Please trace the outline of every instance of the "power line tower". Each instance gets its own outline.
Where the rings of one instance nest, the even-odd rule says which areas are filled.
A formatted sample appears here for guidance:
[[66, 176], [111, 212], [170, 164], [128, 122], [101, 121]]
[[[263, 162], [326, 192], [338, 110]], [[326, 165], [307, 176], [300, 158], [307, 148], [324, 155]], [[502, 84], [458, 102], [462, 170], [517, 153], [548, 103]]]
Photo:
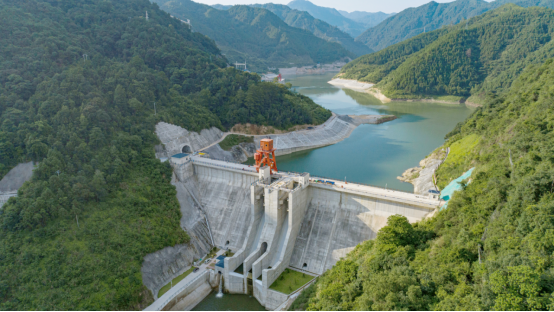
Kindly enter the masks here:
[[148, 12], [146, 10], [146, 18], [147, 22], [149, 18], [148, 16]]

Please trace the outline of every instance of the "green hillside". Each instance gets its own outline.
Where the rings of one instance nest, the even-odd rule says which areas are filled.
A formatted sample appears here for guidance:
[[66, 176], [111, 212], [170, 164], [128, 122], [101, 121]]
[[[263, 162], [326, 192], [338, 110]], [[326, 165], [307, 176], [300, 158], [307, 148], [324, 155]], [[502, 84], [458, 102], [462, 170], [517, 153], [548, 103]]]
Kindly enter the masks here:
[[340, 43], [344, 48], [358, 56], [360, 56], [374, 52], [365, 45], [359, 42], [354, 41], [352, 37], [335, 26], [332, 26], [325, 22], [311, 16], [308, 12], [295, 10], [283, 5], [270, 3], [261, 5], [257, 3], [251, 6], [265, 8], [266, 9], [274, 13], [290, 26], [307, 30], [313, 33], [314, 35], [327, 41]]
[[378, 51], [394, 44], [413, 37], [422, 33], [432, 31], [446, 25], [454, 25], [493, 9], [497, 8], [506, 3], [513, 3], [523, 7], [540, 6], [554, 9], [554, 0], [498, 0], [491, 2], [487, 2], [483, 0], [458, 0], [448, 3], [437, 3], [433, 1], [419, 7], [406, 9], [399, 13], [393, 16], [388, 18], [376, 26], [368, 29], [355, 39], [365, 44], [373, 50]]
[[231, 63], [246, 61], [249, 70], [259, 72], [266, 71], [268, 67], [286, 67], [312, 65], [319, 63], [330, 63], [350, 57], [355, 58], [355, 54], [348, 51], [336, 42], [329, 42], [315, 36], [309, 31], [291, 27], [270, 11], [264, 9], [247, 6], [234, 6], [227, 10], [219, 10], [209, 6], [188, 0], [153, 0], [164, 10], [181, 19], [190, 19], [193, 31], [201, 33], [213, 39]]
[[471, 19], [466, 23], [444, 28], [420, 35], [375, 53], [361, 57], [346, 65], [342, 70], [342, 77], [374, 83], [388, 98], [426, 98], [430, 96], [455, 96], [465, 98], [473, 95], [470, 101], [479, 103], [482, 96], [488, 92], [501, 92], [506, 90], [528, 64], [539, 63], [554, 55], [554, 44], [551, 39], [554, 31], [554, 10], [536, 7], [526, 9], [509, 4]]
[[[31, 179], [0, 210], [0, 310], [140, 310], [152, 302], [152, 294], [142, 284], [141, 266], [145, 255], [169, 246], [189, 242], [189, 236], [180, 227], [181, 216], [174, 186], [170, 184], [172, 168], [154, 158], [154, 145], [160, 143], [153, 132], [155, 123], [166, 121], [195, 131], [214, 126], [224, 130], [237, 123], [254, 123], [272, 125], [282, 129], [298, 124], [322, 123], [330, 116], [330, 112], [279, 85], [259, 82], [259, 76], [230, 69], [212, 40], [198, 33], [192, 33], [179, 21], [146, 0], [78, 0], [66, 1], [22, 0], [16, 1], [0, 0], [0, 177], [18, 163], [33, 160], [39, 163]], [[155, 101], [158, 114], [152, 110]]]
[[388, 225], [379, 230], [376, 239], [359, 244], [351, 253], [323, 275], [295, 301], [291, 310], [425, 310], [449, 311], [480, 310], [554, 310], [554, 197], [553, 193], [554, 163], [552, 152], [554, 143], [554, 59], [549, 59], [544, 65], [530, 65], [506, 94], [489, 96], [485, 106], [478, 109], [449, 135], [444, 147], [451, 146], [456, 155], [450, 155], [437, 172], [440, 187], [475, 166], [471, 178], [463, 183], [463, 189], [452, 196], [447, 207], [429, 219], [411, 225], [404, 216], [389, 216]]
[[293, 0], [286, 5], [292, 9], [300, 11], [305, 11], [315, 18], [323, 21], [329, 24], [337, 27], [341, 30], [349, 34], [350, 36], [355, 37], [359, 36], [367, 28], [362, 24], [343, 16], [339, 11], [333, 8], [324, 7], [316, 5], [306, 0]]

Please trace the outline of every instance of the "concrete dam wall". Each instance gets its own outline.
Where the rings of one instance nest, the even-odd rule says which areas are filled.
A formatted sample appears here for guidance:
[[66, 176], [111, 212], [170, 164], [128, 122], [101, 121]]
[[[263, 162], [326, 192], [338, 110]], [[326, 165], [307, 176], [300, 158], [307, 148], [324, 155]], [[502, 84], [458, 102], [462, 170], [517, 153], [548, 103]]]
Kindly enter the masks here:
[[[412, 222], [421, 220], [438, 206], [438, 201], [419, 195], [336, 181], [334, 185], [319, 183], [308, 174], [290, 174], [281, 172], [271, 175], [268, 168], [257, 173], [252, 167], [194, 156], [190, 156], [189, 160], [177, 164], [171, 159], [176, 175], [176, 186], [187, 190], [199, 203], [195, 213], [204, 212], [216, 246], [230, 248], [236, 255], [225, 259], [224, 286], [230, 293], [252, 293], [267, 309], [274, 309], [289, 297], [268, 288], [288, 266], [318, 275], [329, 269], [359, 243], [376, 237], [377, 231], [385, 225], [389, 216], [396, 214], [404, 215]], [[179, 202], [190, 200], [180, 197]], [[193, 207], [192, 201], [184, 206]], [[236, 271], [242, 265], [242, 272]]]

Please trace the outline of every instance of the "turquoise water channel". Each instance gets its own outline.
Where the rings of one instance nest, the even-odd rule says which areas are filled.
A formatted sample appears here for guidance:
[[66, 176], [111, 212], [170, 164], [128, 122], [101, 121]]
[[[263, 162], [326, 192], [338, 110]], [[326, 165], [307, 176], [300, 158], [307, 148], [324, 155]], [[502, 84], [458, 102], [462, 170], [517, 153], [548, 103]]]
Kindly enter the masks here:
[[318, 104], [338, 114], [358, 115], [365, 114], [396, 115], [398, 119], [378, 125], [362, 125], [353, 131], [350, 137], [334, 145], [277, 157], [278, 169], [285, 171], [308, 172], [313, 176], [317, 175], [342, 180], [369, 184], [412, 192], [413, 188], [411, 184], [402, 182], [396, 179], [407, 169], [418, 165], [419, 161], [443, 144], [445, 135], [453, 129], [457, 123], [466, 119], [475, 109], [461, 105], [414, 102], [395, 102], [384, 104], [369, 94], [333, 86], [327, 83], [335, 74], [318, 75], [285, 77], [293, 86], [296, 91], [309, 97]]
[[[454, 128], [457, 123], [463, 121], [472, 113], [473, 109], [462, 105], [456, 105], [414, 102], [396, 102], [385, 104], [368, 94], [332, 86], [327, 83], [335, 74], [285, 77], [287, 81], [292, 83], [296, 91], [307, 96], [320, 105], [338, 114], [363, 114], [396, 115], [399, 119], [379, 125], [361, 125], [346, 139], [334, 145], [277, 157], [278, 170], [284, 171], [310, 172], [312, 176], [317, 175], [337, 179], [370, 184], [412, 192], [413, 188], [411, 184], [402, 182], [396, 179], [407, 169], [418, 165], [419, 161], [429, 154], [444, 142], [444, 136]], [[215, 291], [208, 296], [193, 311], [220, 310], [265, 310], [253, 296], [227, 294], [220, 298], [215, 298]]]

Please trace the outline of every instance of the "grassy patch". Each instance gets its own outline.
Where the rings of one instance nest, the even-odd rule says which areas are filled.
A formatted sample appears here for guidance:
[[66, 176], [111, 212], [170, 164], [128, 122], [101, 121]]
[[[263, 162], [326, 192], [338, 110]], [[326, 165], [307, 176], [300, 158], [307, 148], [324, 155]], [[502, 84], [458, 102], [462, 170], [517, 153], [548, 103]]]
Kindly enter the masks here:
[[301, 287], [314, 278], [313, 276], [293, 270], [287, 268], [283, 272], [273, 283], [269, 288], [281, 292], [285, 294], [289, 294]]
[[450, 152], [446, 160], [445, 159], [445, 164], [450, 165], [450, 164], [455, 165], [462, 163], [468, 155], [479, 142], [479, 136], [476, 134], [472, 134], [467, 136], [462, 139], [455, 142], [450, 145]]
[[471, 162], [474, 157], [474, 150], [479, 143], [480, 137], [476, 134], [472, 134], [454, 142], [450, 146], [450, 152], [446, 160], [439, 168], [437, 172], [438, 178], [438, 185], [441, 190], [453, 179], [458, 177], [466, 171], [472, 166]]
[[217, 253], [220, 249], [216, 247], [213, 247], [211, 251], [209, 253], [203, 260], [210, 258], [211, 258], [215, 257]]
[[253, 136], [247, 136], [232, 134], [226, 136], [224, 140], [222, 140], [219, 144], [222, 149], [227, 151], [231, 150], [232, 147], [239, 144], [240, 143], [251, 143], [255, 142]]
[[187, 276], [193, 271], [195, 267], [191, 267], [191, 268], [180, 275], [174, 278], [172, 281], [161, 288], [158, 293], [158, 298], [162, 296], [164, 294], [171, 288], [172, 288], [172, 284], [174, 286], [182, 280]]
[[448, 96], [432, 96], [433, 99], [441, 101], [452, 102], [459, 102], [465, 97], [450, 95], [446, 95]]

